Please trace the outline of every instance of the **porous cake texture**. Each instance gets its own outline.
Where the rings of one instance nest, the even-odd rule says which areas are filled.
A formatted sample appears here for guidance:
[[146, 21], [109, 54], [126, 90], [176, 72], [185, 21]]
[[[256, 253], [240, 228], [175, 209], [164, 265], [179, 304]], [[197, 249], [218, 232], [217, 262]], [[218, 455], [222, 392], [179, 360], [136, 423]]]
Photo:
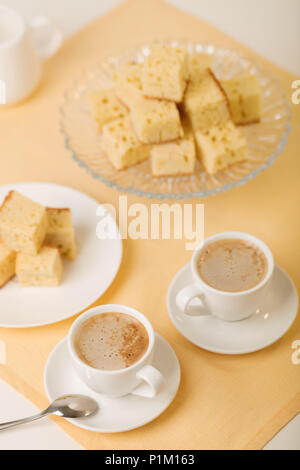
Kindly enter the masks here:
[[16, 263], [16, 272], [19, 282], [24, 286], [57, 286], [61, 283], [63, 271], [63, 265], [59, 249], [55, 247], [44, 246], [37, 255], [31, 255], [22, 253], [18, 253]]
[[235, 124], [249, 124], [259, 122], [261, 117], [262, 103], [262, 93], [261, 88], [255, 75], [251, 74], [247, 74], [240, 77], [231, 79], [232, 80], [221, 81], [221, 84], [228, 98], [232, 116], [232, 118]]
[[116, 94], [121, 101], [130, 109], [137, 99], [143, 98], [142, 90], [141, 75], [141, 64], [129, 63], [131, 64], [125, 64], [116, 72], [115, 77], [115, 86]]
[[47, 208], [48, 228], [45, 240], [45, 244], [49, 246], [54, 246], [60, 249], [61, 254], [71, 261], [75, 259], [76, 255], [76, 251], [75, 234], [72, 222], [72, 217], [71, 210], [66, 208]]
[[206, 172], [210, 174], [214, 174], [232, 164], [245, 160], [247, 156], [247, 144], [245, 139], [240, 132], [235, 126], [232, 121], [228, 121], [226, 124], [217, 127], [213, 127], [206, 131], [200, 130], [196, 131], [195, 136], [197, 148], [197, 154]]
[[188, 64], [187, 53], [184, 48], [176, 47], [170, 47], [162, 45], [157, 45], [152, 47], [148, 59], [144, 62], [141, 74], [143, 91], [144, 95], [148, 97], [173, 101], [178, 103], [182, 101], [188, 78]]
[[175, 103], [150, 99], [138, 99], [132, 107], [130, 115], [134, 129], [140, 141], [147, 144], [154, 144], [171, 141], [179, 138], [183, 136], [183, 132], [179, 112]]
[[153, 146], [151, 153], [151, 167], [153, 176], [168, 176], [192, 174], [194, 170], [196, 154], [195, 149], [195, 144], [192, 131], [185, 122], [184, 129], [184, 136], [176, 141]]
[[146, 145], [139, 141], [129, 118], [124, 118], [112, 122], [103, 127], [102, 141], [101, 144], [103, 150], [116, 169], [120, 170], [140, 162], [150, 157], [150, 146]]
[[115, 84], [116, 82], [116, 92], [120, 100], [127, 106], [130, 111], [130, 117], [135, 131], [140, 141], [147, 144], [157, 143], [174, 140], [182, 136], [182, 131], [179, 113], [175, 103], [148, 98], [143, 97], [141, 78], [141, 64], [128, 64], [122, 66], [120, 70], [116, 75]]
[[233, 124], [247, 124], [258, 121], [261, 115], [262, 95], [258, 81], [254, 75], [248, 74], [224, 81], [219, 81], [213, 73], [216, 59], [213, 55], [197, 50], [190, 52], [179, 46], [156, 45], [150, 48], [148, 55], [142, 63], [133, 62], [127, 63], [118, 68], [114, 74], [114, 90], [109, 91], [100, 101], [100, 93], [94, 102], [101, 101], [95, 113], [95, 118], [102, 133], [102, 148], [116, 169], [120, 170], [143, 161], [151, 156], [151, 168], [153, 176], [166, 176], [192, 174], [195, 170], [195, 161], [197, 152], [206, 172], [213, 174], [238, 161], [245, 160], [247, 153], [246, 141]]
[[117, 97], [113, 89], [102, 89], [100, 90], [94, 90], [89, 93], [89, 97], [91, 105], [94, 118], [97, 124], [98, 129], [100, 133], [104, 125], [116, 119], [125, 117], [128, 113], [128, 111], [124, 105], [120, 101]]
[[207, 73], [208, 69], [212, 68], [214, 61], [212, 55], [204, 53], [192, 53], [188, 55], [189, 80], [189, 81], [193, 83], [197, 83], [202, 80], [203, 76]]
[[15, 251], [31, 254], [37, 254], [39, 251], [44, 241], [48, 226], [48, 222], [46, 210], [43, 206], [35, 202], [15, 191], [10, 191], [3, 204], [0, 210], [0, 235], [3, 242], [9, 247]]
[[206, 70], [203, 74], [201, 80], [192, 82], [189, 83], [184, 98], [183, 107], [186, 114], [190, 120], [195, 131], [199, 129], [205, 130], [211, 127], [221, 125], [230, 119], [230, 115], [228, 101], [220, 85], [210, 70]]
[[11, 249], [0, 242], [0, 288], [4, 286], [10, 279], [14, 277], [15, 273], [16, 265], [16, 252]]

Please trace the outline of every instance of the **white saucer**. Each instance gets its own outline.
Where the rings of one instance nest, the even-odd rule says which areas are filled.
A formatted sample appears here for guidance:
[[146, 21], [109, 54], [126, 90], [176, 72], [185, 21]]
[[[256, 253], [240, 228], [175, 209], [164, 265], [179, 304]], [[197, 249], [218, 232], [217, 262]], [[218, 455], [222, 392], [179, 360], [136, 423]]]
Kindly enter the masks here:
[[178, 291], [189, 284], [193, 283], [193, 279], [190, 265], [186, 265], [178, 273], [170, 285], [167, 296], [167, 306], [170, 318], [177, 330], [188, 340], [198, 346], [209, 351], [222, 354], [245, 354], [260, 350], [269, 346], [278, 340], [286, 333], [293, 323], [297, 315], [298, 307], [298, 297], [296, 289], [291, 279], [280, 267], [276, 266], [272, 283], [268, 296], [265, 300], [263, 305], [259, 306], [257, 312], [247, 319], [237, 322], [225, 322], [214, 316], [186, 316], [178, 309], [175, 299]]
[[85, 394], [94, 398], [99, 403], [99, 410], [95, 415], [85, 418], [67, 420], [80, 428], [96, 432], [111, 433], [131, 430], [147, 424], [159, 416], [172, 402], [177, 392], [180, 381], [180, 366], [176, 354], [168, 343], [156, 333], [156, 340], [153, 365], [159, 369], [164, 376], [165, 382], [163, 388], [155, 398], [146, 398], [130, 395], [120, 398], [110, 398], [92, 391], [79, 379], [72, 366], [68, 351], [66, 338], [59, 343], [52, 352], [48, 359], [44, 374], [44, 385], [46, 393], [50, 402], [61, 395], [73, 393]]
[[[117, 274], [122, 258], [122, 239], [115, 239], [99, 240], [96, 236], [96, 227], [100, 219], [96, 216], [96, 211], [100, 204], [95, 200], [82, 193], [70, 188], [54, 184], [44, 183], [20, 183], [0, 187], [0, 205], [8, 192], [13, 189], [18, 191], [38, 202], [51, 207], [69, 207], [72, 211], [73, 222], [75, 227], [78, 250], [78, 255], [74, 262], [64, 261], [65, 268], [62, 285], [55, 287], [21, 287], [15, 279], [6, 284], [1, 290], [0, 299], [0, 327], [15, 328], [22, 328], [46, 325], [66, 319], [78, 313], [96, 301], [108, 288]], [[110, 222], [117, 232], [115, 221], [111, 218]]]

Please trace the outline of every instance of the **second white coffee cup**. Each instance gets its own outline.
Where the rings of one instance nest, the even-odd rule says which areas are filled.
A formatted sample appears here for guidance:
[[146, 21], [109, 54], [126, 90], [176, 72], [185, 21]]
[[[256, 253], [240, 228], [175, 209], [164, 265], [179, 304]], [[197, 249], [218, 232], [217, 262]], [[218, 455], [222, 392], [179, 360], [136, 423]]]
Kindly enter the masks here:
[[[269, 288], [274, 269], [274, 261], [272, 253], [265, 243], [253, 236], [249, 234], [238, 232], [223, 232], [215, 235], [206, 239], [196, 250], [193, 255], [191, 262], [191, 268], [194, 280], [194, 283], [184, 288], [177, 294], [176, 301], [177, 305], [184, 314], [189, 315], [189, 308], [192, 301], [196, 299], [202, 303], [197, 309], [196, 314], [201, 315], [213, 315], [225, 321], [238, 321], [247, 318], [257, 311], [261, 304]], [[252, 288], [244, 291], [234, 292], [230, 292], [218, 290], [210, 286], [203, 281], [199, 275], [197, 269], [197, 261], [202, 250], [208, 245], [213, 242], [219, 241], [226, 239], [240, 239], [257, 246], [265, 255], [268, 263], [267, 274], [259, 284]]]
[[[102, 393], [111, 397], [120, 397], [131, 393], [150, 398], [155, 396], [159, 391], [163, 384], [163, 377], [160, 371], [152, 366], [153, 355], [155, 343], [155, 333], [150, 323], [144, 315], [132, 308], [123, 305], [111, 304], [94, 307], [78, 317], [73, 324], [69, 332], [68, 339], [68, 346], [73, 366], [81, 380], [89, 387], [98, 393]], [[149, 341], [148, 349], [142, 358], [129, 367], [118, 370], [102, 370], [91, 367], [81, 360], [77, 355], [74, 343], [77, 334], [80, 328], [85, 321], [94, 316], [112, 312], [116, 312], [129, 315], [140, 321], [147, 330]]]

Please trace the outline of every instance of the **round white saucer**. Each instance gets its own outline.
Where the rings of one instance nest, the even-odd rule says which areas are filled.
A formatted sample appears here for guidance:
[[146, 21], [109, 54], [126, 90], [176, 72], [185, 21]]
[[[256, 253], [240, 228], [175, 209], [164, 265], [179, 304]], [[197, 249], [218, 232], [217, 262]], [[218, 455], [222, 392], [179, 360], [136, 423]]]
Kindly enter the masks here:
[[[118, 272], [122, 257], [122, 240], [118, 237], [104, 240], [97, 239], [96, 228], [100, 219], [96, 212], [100, 205], [97, 201], [82, 193], [70, 188], [50, 183], [19, 183], [0, 187], [0, 204], [10, 190], [15, 190], [48, 207], [66, 207], [71, 208], [78, 249], [77, 258], [72, 262], [64, 261], [64, 271], [62, 284], [57, 287], [21, 287], [16, 279], [9, 282], [1, 289], [0, 304], [0, 327], [13, 328], [22, 328], [46, 325], [60, 321], [77, 314], [98, 299], [108, 288]], [[103, 210], [117, 234], [119, 233], [114, 219]]]
[[90, 389], [81, 381], [73, 369], [68, 351], [66, 337], [57, 345], [48, 358], [44, 374], [44, 384], [46, 393], [50, 402], [61, 395], [74, 393], [84, 394], [92, 397], [99, 403], [99, 410], [95, 415], [85, 418], [67, 420], [73, 424], [84, 429], [96, 432], [110, 433], [128, 431], [144, 425], [158, 417], [172, 402], [177, 392], [180, 381], [180, 366], [176, 354], [169, 344], [160, 336], [156, 334], [153, 365], [161, 371], [165, 380], [164, 386], [155, 398], [145, 398], [137, 396], [131, 394], [121, 398], [109, 398]]
[[291, 279], [280, 267], [276, 266], [272, 283], [267, 297], [264, 302], [250, 318], [237, 322], [225, 322], [212, 315], [204, 316], [188, 316], [183, 314], [176, 305], [176, 295], [181, 289], [189, 284], [193, 283], [193, 279], [190, 265], [186, 265], [176, 275], [169, 287], [167, 297], [167, 306], [170, 318], [177, 330], [188, 340], [198, 346], [209, 351], [222, 354], [244, 354], [254, 352], [269, 346], [278, 340], [286, 333], [293, 323], [297, 315], [298, 307], [298, 297], [296, 289]]

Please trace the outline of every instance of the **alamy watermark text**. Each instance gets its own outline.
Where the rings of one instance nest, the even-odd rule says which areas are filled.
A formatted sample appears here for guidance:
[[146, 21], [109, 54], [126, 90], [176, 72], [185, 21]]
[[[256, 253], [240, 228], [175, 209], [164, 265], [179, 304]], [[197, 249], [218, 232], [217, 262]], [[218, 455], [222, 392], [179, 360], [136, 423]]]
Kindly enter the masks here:
[[292, 363], [295, 365], [300, 365], [300, 340], [293, 341], [292, 348], [294, 351], [292, 355]]
[[[128, 201], [127, 196], [119, 196], [118, 217], [115, 206], [108, 204], [104, 204], [97, 209], [97, 215], [99, 219], [96, 230], [98, 239], [117, 238], [137, 240], [139, 239], [144, 240], [150, 239], [155, 240], [168, 240], [172, 239], [179, 240], [186, 240], [185, 246], [186, 250], [194, 250], [204, 239], [204, 204], [183, 204], [175, 203], [171, 204], [163, 203], [160, 204], [152, 203], [149, 208], [146, 204], [138, 203], [128, 205]], [[117, 222], [119, 229], [117, 230], [114, 222]]]
[[300, 80], [295, 80], [292, 84], [292, 89], [296, 89], [295, 90], [292, 95], [292, 103], [296, 105], [300, 104]]

